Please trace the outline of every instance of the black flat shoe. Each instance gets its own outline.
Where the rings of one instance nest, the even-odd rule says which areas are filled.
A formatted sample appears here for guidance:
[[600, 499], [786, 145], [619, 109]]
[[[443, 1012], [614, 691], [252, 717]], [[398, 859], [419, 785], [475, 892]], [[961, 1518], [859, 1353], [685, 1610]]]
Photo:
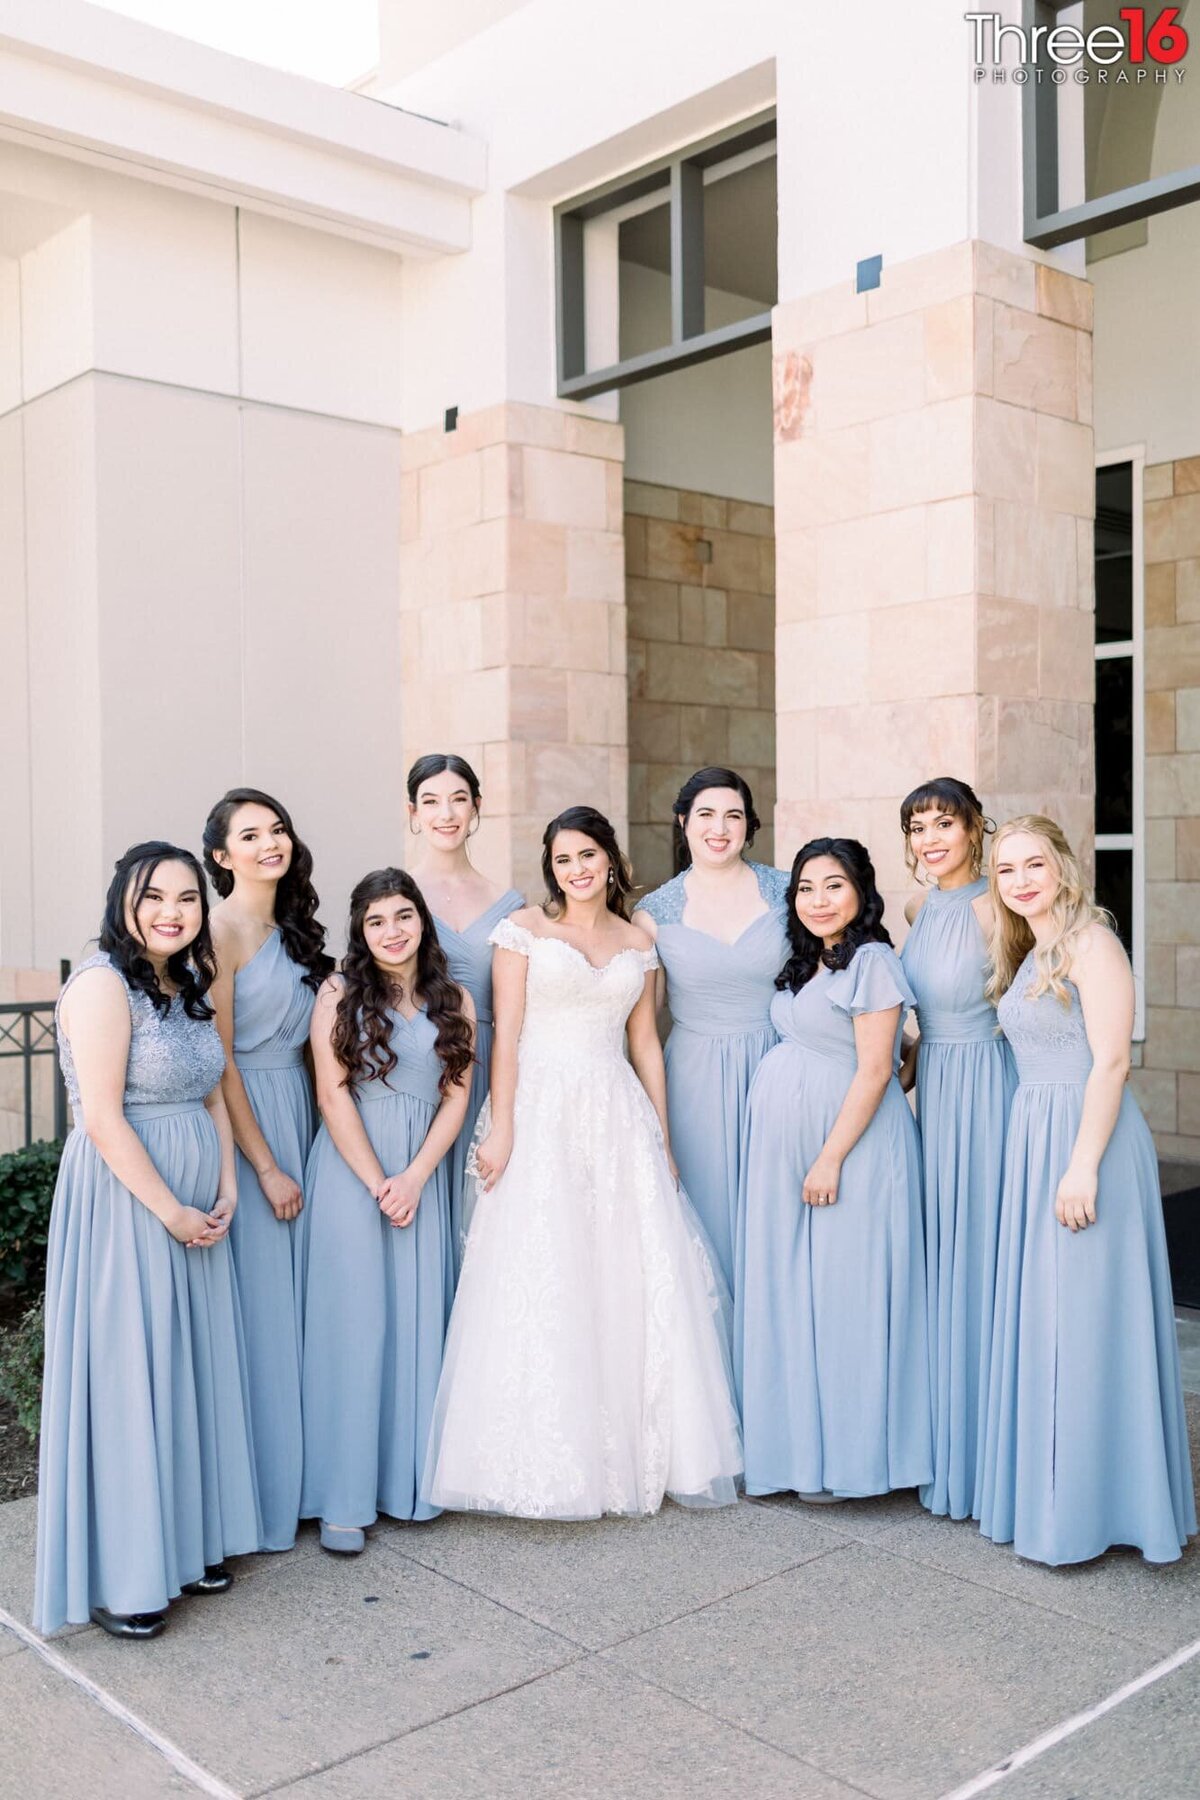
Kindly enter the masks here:
[[233, 1584], [233, 1574], [222, 1564], [207, 1566], [204, 1576], [196, 1581], [182, 1585], [181, 1592], [187, 1595], [212, 1595], [226, 1592]]
[[148, 1640], [160, 1636], [166, 1628], [166, 1616], [162, 1613], [144, 1613], [132, 1615], [115, 1614], [102, 1607], [91, 1607], [90, 1612], [91, 1621], [110, 1635], [124, 1639]]

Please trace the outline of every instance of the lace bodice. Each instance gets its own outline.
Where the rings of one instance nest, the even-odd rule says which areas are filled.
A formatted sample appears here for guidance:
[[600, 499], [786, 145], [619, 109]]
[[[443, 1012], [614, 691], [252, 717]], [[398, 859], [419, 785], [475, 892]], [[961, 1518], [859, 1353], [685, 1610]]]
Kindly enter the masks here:
[[646, 972], [659, 966], [656, 952], [633, 947], [620, 951], [603, 968], [592, 965], [581, 951], [562, 939], [537, 934], [505, 917], [488, 939], [496, 947], [515, 951], [528, 959], [524, 1016], [519, 1046], [521, 1061], [544, 1056], [554, 1059], [600, 1052], [622, 1056], [625, 1024], [643, 990]]
[[[686, 904], [685, 870], [637, 902], [637, 910], [646, 912], [660, 927], [681, 923]], [[771, 908], [782, 907], [785, 901], [789, 878], [788, 872], [767, 865], [748, 863], [756, 876], [761, 895]]]
[[[131, 1034], [123, 1100], [124, 1107], [151, 1104], [182, 1104], [204, 1099], [219, 1083], [225, 1066], [224, 1052], [213, 1021], [192, 1019], [185, 1013], [181, 998], [176, 994], [166, 1015], [159, 1013], [149, 997], [123, 983], [130, 1006]], [[70, 1043], [63, 1030], [60, 1018], [61, 1001], [75, 980], [88, 969], [113, 966], [107, 953], [98, 953], [81, 964], [70, 977], [56, 1007], [56, 1029], [63, 1076], [71, 1106], [78, 1116], [80, 1109], [79, 1089]]]
[[1024, 1083], [1080, 1083], [1086, 1080], [1093, 1064], [1079, 997], [1074, 984], [1066, 982], [1070, 1003], [1068, 1008], [1050, 991], [1030, 999], [1028, 991], [1035, 979], [1035, 953], [1031, 950], [1018, 970], [1010, 988], [1000, 999], [997, 1010], [1000, 1025], [1014, 1052], [1019, 1078]]

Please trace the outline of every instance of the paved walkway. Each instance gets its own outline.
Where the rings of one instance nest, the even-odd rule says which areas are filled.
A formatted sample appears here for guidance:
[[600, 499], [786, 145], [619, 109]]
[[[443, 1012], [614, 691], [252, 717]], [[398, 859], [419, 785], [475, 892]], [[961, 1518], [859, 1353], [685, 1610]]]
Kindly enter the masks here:
[[[807, 1800], [995, 1795], [1002, 1800], [1195, 1800], [1200, 1787], [1200, 1653], [1139, 1688], [1141, 1678], [1200, 1641], [1200, 1547], [1168, 1569], [1151, 1570], [1129, 1552], [1078, 1570], [1047, 1571], [983, 1541], [972, 1526], [930, 1520], [909, 1494], [821, 1509], [779, 1499], [701, 1515], [669, 1506], [655, 1519], [569, 1527], [448, 1516], [425, 1526], [380, 1525], [361, 1559], [344, 1563], [322, 1554], [308, 1529], [292, 1554], [243, 1560], [229, 1596], [180, 1604], [162, 1641], [127, 1647], [88, 1626], [53, 1640], [54, 1667], [11, 1630], [0, 1627], [0, 1793], [26, 1800], [156, 1800], [160, 1795], [289, 1796], [289, 1800], [675, 1800], [724, 1800], [750, 1792]], [[33, 1501], [0, 1506], [0, 1608], [23, 1626], [31, 1608]], [[976, 1779], [1031, 1744], [1036, 1753], [992, 1786]], [[1066, 1736], [1061, 1727], [1134, 1685], [1134, 1694]], [[1188, 1396], [1193, 1445], [1200, 1448], [1200, 1394]], [[1183, 1324], [1185, 1350], [1200, 1349], [1200, 1323]]]

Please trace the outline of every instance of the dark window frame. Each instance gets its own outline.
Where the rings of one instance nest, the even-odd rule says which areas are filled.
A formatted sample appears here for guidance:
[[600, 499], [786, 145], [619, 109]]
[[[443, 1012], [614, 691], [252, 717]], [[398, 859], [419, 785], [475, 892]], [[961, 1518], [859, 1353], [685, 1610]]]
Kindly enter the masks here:
[[[684, 368], [771, 339], [771, 309], [711, 330], [704, 330], [705, 309], [703, 191], [705, 170], [777, 139], [774, 107], [665, 157], [563, 202], [554, 208], [556, 295], [557, 393], [562, 399], [585, 400], [676, 369]], [[594, 370], [586, 367], [584, 228], [588, 220], [659, 192], [670, 206], [672, 343]]]

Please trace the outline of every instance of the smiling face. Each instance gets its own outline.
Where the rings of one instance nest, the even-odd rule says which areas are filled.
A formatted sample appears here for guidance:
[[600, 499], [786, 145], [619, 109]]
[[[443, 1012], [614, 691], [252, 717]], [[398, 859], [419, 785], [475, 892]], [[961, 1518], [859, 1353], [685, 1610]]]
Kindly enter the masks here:
[[858, 891], [842, 866], [833, 856], [821, 855], [810, 859], [801, 870], [795, 898], [796, 915], [804, 927], [828, 946], [838, 943], [858, 915], [861, 904]]
[[369, 952], [377, 967], [386, 975], [393, 978], [405, 972], [415, 961], [424, 932], [421, 917], [415, 902], [401, 894], [393, 894], [373, 901], [368, 905], [363, 921], [363, 936]]
[[479, 810], [467, 782], [462, 776], [447, 770], [425, 780], [418, 789], [415, 803], [409, 802], [411, 828], [427, 838], [431, 846], [449, 850], [455, 850], [466, 841]]
[[739, 858], [745, 846], [747, 834], [747, 818], [745, 804], [740, 793], [730, 788], [703, 789], [696, 797], [686, 821], [680, 821], [694, 864], [714, 868], [727, 866]]
[[997, 891], [1004, 905], [1032, 926], [1050, 912], [1061, 885], [1061, 879], [1048, 845], [1044, 839], [1030, 832], [1014, 831], [1003, 837], [993, 850], [993, 865]]
[[276, 883], [286, 874], [292, 862], [293, 848], [291, 836], [279, 815], [258, 803], [247, 803], [237, 808], [231, 818], [224, 848], [213, 852], [214, 860], [232, 873], [236, 880]]
[[935, 806], [911, 813], [908, 830], [909, 843], [921, 871], [944, 888], [963, 883], [973, 878], [973, 862], [974, 848], [971, 834], [964, 820], [956, 813]]
[[610, 862], [606, 853], [596, 841], [582, 832], [564, 829], [554, 837], [551, 855], [552, 871], [560, 889], [569, 900], [586, 901], [607, 893]]
[[131, 883], [125, 898], [125, 922], [131, 936], [144, 945], [150, 960], [160, 966], [195, 940], [201, 929], [203, 919], [202, 898], [195, 872], [184, 862], [166, 859], [155, 867], [140, 899], [135, 903], [137, 876]]

